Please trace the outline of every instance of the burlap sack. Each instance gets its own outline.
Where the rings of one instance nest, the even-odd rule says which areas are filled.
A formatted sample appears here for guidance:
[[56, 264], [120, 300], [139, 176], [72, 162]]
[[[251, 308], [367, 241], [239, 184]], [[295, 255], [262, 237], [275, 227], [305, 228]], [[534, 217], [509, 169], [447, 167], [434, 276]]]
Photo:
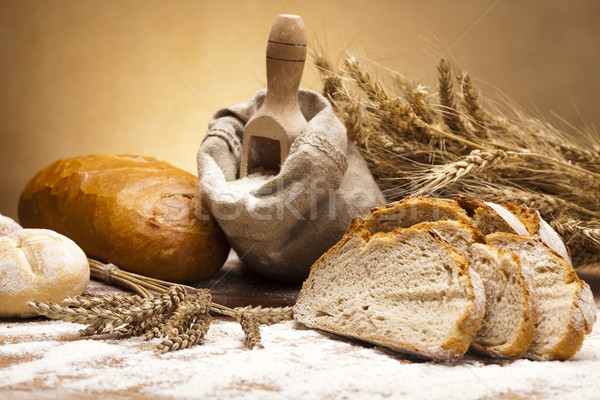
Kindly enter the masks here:
[[371, 207], [385, 204], [385, 200], [360, 154], [347, 140], [345, 128], [335, 116], [329, 102], [316, 92], [300, 88], [299, 97], [300, 107], [308, 123], [306, 130], [293, 144], [289, 155], [278, 174], [245, 189], [245, 193], [240, 193], [237, 179], [244, 126], [263, 103], [266, 91], [260, 90], [247, 102], [219, 110], [210, 121], [208, 132], [201, 146], [197, 157], [201, 191], [209, 205], [209, 209], [224, 231], [231, 245], [246, 264], [259, 273], [278, 280], [299, 281], [307, 277], [311, 265], [343, 236], [352, 218], [358, 215], [365, 216]]

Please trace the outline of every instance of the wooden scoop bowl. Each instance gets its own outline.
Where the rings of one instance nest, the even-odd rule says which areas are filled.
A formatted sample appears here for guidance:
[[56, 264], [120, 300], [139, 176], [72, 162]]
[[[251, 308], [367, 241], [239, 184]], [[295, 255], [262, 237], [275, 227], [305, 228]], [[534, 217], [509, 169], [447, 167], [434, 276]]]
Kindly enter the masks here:
[[267, 90], [265, 101], [255, 115], [246, 124], [243, 135], [240, 171], [240, 178], [246, 176], [249, 170], [259, 167], [269, 170], [278, 171], [289, 154], [290, 147], [293, 142], [306, 128], [307, 122], [300, 110], [298, 99], [298, 90], [301, 80], [306, 57], [306, 37], [302, 17], [294, 15], [280, 15], [276, 18], [270, 33], [267, 47], [266, 58]]

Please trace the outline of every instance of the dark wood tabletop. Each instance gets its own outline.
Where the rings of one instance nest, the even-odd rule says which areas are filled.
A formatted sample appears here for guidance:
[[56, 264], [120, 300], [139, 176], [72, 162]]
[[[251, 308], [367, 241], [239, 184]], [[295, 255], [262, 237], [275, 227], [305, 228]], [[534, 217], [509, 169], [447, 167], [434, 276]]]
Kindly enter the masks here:
[[[231, 251], [230, 255], [222, 268], [210, 278], [196, 282], [190, 285], [199, 288], [207, 288], [211, 290], [213, 302], [229, 307], [256, 306], [274, 307], [294, 305], [301, 287], [301, 283], [291, 283], [276, 281], [259, 275], [254, 272], [240, 260], [235, 252]], [[121, 289], [92, 279], [85, 294], [95, 296], [125, 292]]]

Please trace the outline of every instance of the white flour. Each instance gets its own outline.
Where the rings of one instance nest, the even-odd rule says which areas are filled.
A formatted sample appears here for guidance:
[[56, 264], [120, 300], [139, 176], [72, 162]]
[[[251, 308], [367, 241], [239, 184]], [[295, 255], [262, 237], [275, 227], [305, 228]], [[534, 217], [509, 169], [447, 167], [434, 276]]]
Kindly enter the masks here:
[[254, 191], [259, 188], [268, 181], [275, 176], [274, 172], [265, 170], [261, 168], [257, 168], [251, 173], [244, 177], [234, 181], [229, 181], [226, 186], [224, 186], [219, 196], [220, 196], [221, 200], [228, 200], [234, 202], [244, 201], [248, 210], [254, 210], [260, 201], [260, 199], [256, 197]]
[[8, 398], [17, 391], [50, 391], [75, 398], [80, 395], [110, 398], [209, 398], [264, 399], [298, 398], [305, 399], [340, 398], [374, 399], [393, 398], [452, 399], [492, 399], [507, 393], [527, 398], [550, 399], [597, 399], [600, 395], [600, 324], [586, 340], [581, 351], [568, 362], [537, 362], [526, 360], [511, 362], [468, 356], [456, 365], [445, 365], [415, 360], [384, 350], [342, 340], [329, 335], [306, 329], [294, 322], [288, 322], [261, 329], [265, 350], [248, 351], [243, 348], [243, 333], [237, 323], [215, 319], [203, 344], [190, 349], [162, 355], [152, 354], [152, 348], [158, 341], [145, 342], [140, 338], [117, 340], [108, 338], [77, 340], [77, 332], [82, 326], [57, 321], [19, 322], [0, 322], [0, 398]]
[[249, 193], [253, 190], [258, 188], [275, 176], [274, 172], [264, 170], [260, 167], [259, 169], [253, 170], [253, 172], [244, 177], [237, 180], [228, 182], [225, 190], [231, 192], [232, 195], [241, 195]]

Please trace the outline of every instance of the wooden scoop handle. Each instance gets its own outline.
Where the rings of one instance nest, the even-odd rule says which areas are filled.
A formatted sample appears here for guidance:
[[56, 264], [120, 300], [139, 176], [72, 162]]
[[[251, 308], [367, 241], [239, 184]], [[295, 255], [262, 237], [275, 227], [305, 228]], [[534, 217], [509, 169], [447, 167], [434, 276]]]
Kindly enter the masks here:
[[290, 147], [294, 140], [305, 130], [307, 123], [300, 110], [298, 102], [298, 92], [306, 57], [306, 37], [302, 17], [294, 15], [279, 15], [274, 23], [269, 36], [266, 55], [267, 91], [265, 100], [262, 106], [246, 125], [244, 130], [242, 156], [240, 168], [240, 177], [244, 177], [249, 169], [261, 166], [267, 169], [278, 169], [288, 156]]
[[306, 39], [303, 22], [300, 16], [290, 15], [279, 15], [275, 21], [270, 33], [266, 52], [267, 64], [267, 103], [269, 107], [285, 104], [297, 105], [298, 88], [301, 80], [306, 57]]

